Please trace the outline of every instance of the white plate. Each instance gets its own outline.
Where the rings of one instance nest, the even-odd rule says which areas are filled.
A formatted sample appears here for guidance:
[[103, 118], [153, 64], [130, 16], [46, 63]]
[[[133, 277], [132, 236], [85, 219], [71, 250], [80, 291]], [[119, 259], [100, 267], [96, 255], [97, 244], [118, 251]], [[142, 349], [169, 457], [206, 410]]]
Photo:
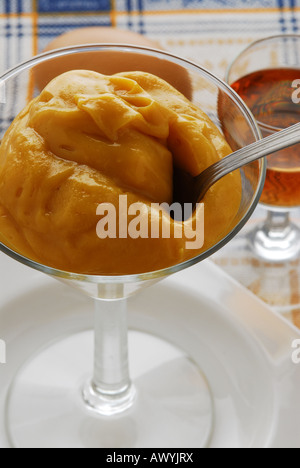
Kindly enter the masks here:
[[[208, 260], [145, 290], [129, 301], [129, 324], [131, 329], [152, 333], [174, 344], [189, 354], [205, 373], [213, 393], [215, 410], [215, 425], [210, 447], [300, 447], [299, 431], [300, 413], [300, 365], [292, 362], [292, 342], [300, 337], [300, 332], [281, 317], [277, 316], [253, 295], [231, 279]], [[0, 447], [9, 447], [5, 425], [7, 391], [17, 371], [28, 358], [59, 337], [88, 330], [92, 327], [93, 309], [90, 300], [55, 280], [23, 266], [0, 253], [1, 282], [0, 287], [0, 339], [5, 340], [7, 345], [7, 365], [0, 364]], [[140, 338], [138, 333], [130, 332], [130, 346], [132, 350]], [[129, 360], [140, 360], [140, 366], [144, 365], [147, 356], [137, 356], [132, 352]], [[87, 331], [85, 335], [86, 345], [92, 347], [92, 332]]]

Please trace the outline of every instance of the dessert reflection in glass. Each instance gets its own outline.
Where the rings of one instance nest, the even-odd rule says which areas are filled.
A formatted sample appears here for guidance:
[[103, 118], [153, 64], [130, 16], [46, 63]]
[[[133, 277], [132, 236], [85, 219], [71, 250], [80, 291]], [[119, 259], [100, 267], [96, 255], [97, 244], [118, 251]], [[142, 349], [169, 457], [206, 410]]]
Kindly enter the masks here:
[[[282, 311], [299, 306], [299, 298], [297, 292], [300, 286], [299, 279], [300, 228], [291, 220], [291, 216], [300, 205], [300, 144], [267, 156], [267, 167], [266, 180], [260, 202], [262, 207], [268, 210], [265, 219], [259, 222], [236, 243], [236, 249], [232, 243], [230, 256], [244, 258], [242, 270], [227, 265], [231, 274], [270, 304]], [[279, 35], [260, 40], [250, 45], [233, 61], [227, 72], [226, 80], [247, 104], [257, 121], [263, 137], [265, 137], [299, 122], [300, 116], [299, 94], [300, 72], [300, 60], [299, 55], [300, 35]], [[296, 289], [294, 285], [294, 295], [291, 290], [291, 284], [298, 284]], [[216, 260], [222, 263], [221, 257]]]
[[[2, 76], [0, 82], [1, 99], [0, 196], [1, 217], [0, 222], [1, 250], [20, 262], [63, 281], [95, 300], [95, 352], [94, 375], [88, 379], [71, 369], [78, 386], [71, 395], [61, 389], [53, 374], [53, 388], [42, 387], [42, 375], [33, 393], [39, 404], [21, 413], [16, 410], [26, 392], [28, 363], [20, 369], [9, 392], [7, 415], [7, 431], [14, 447], [85, 447], [82, 425], [90, 424], [96, 434], [105, 434], [105, 442], [100, 436], [95, 446], [121, 447], [122, 433], [131, 434], [129, 446], [136, 447], [196, 447], [206, 446], [213, 430], [213, 400], [208, 383], [195, 364], [186, 356], [166, 374], [159, 371], [150, 386], [142, 383], [150, 379], [146, 373], [135, 382], [130, 381], [128, 362], [126, 299], [140, 289], [209, 257], [234, 237], [250, 217], [261, 194], [265, 173], [264, 161], [253, 163], [219, 181], [204, 197], [204, 242], [187, 249], [191, 231], [197, 237], [197, 221], [201, 206], [184, 222], [174, 220], [158, 206], [172, 203], [174, 167], [196, 175], [219, 158], [259, 138], [260, 134], [252, 115], [230, 88], [207, 71], [189, 62], [164, 52], [128, 46], [95, 45], [66, 49], [45, 54], [19, 66]], [[128, 205], [136, 207], [135, 234], [131, 236], [120, 232], [124, 196]], [[59, 76], [40, 85], [44, 70], [55, 70]], [[176, 236], [175, 225], [190, 226], [189, 237]], [[152, 235], [153, 220], [157, 221], [160, 233], [167, 225], [171, 235]], [[113, 223], [103, 222], [111, 205], [115, 209], [116, 217]], [[125, 213], [128, 231], [133, 212]], [[70, 404], [70, 397], [73, 404], [72, 414], [63, 412]], [[113, 236], [106, 235], [108, 227], [115, 228]]]

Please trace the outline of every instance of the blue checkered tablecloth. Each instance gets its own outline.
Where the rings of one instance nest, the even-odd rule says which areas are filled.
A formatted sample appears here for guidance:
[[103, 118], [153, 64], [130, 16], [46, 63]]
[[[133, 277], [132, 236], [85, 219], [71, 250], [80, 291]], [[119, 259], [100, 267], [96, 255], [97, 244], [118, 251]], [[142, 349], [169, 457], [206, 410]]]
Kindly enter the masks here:
[[163, 48], [180, 55], [191, 59], [222, 77], [225, 69], [231, 59], [249, 43], [260, 37], [280, 33], [298, 32], [300, 25], [300, 0], [0, 0], [0, 32], [2, 53], [0, 55], [0, 73], [40, 52], [57, 35], [81, 26], [114, 26], [135, 31], [159, 42]]

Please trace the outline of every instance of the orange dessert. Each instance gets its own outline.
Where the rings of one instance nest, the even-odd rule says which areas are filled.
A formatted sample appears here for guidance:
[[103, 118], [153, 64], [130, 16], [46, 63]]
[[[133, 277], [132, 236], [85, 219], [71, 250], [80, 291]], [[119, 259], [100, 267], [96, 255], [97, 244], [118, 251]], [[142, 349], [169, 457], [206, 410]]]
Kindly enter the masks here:
[[[105, 203], [116, 207], [116, 233], [120, 223], [120, 195], [127, 195], [128, 205], [140, 203], [140, 220], [150, 218], [151, 204], [171, 203], [173, 191], [173, 164], [195, 175], [232, 151], [223, 136], [206, 115], [169, 84], [156, 76], [141, 72], [130, 72], [108, 76], [89, 71], [80, 70], [68, 72], [54, 79], [18, 116], [7, 131], [0, 146], [0, 241], [13, 250], [40, 263], [62, 270], [85, 274], [112, 275], [141, 273], [166, 268], [195, 256], [218, 242], [231, 228], [240, 205], [241, 195], [241, 182], [239, 172], [232, 173], [221, 180], [210, 189], [203, 200], [205, 209], [205, 230], [204, 245], [197, 249], [186, 249], [186, 238], [141, 236], [137, 238], [117, 236], [101, 238], [96, 234], [99, 221], [98, 205]], [[160, 221], [174, 226], [174, 221], [165, 213]], [[154, 216], [160, 217], [160, 212], [154, 210]]]

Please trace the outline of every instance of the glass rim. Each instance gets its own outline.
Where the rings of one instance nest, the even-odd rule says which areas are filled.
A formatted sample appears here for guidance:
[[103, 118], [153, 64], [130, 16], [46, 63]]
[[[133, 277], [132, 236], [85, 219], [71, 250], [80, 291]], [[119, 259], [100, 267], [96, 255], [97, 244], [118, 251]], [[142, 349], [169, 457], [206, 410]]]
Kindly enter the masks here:
[[[249, 219], [257, 205], [263, 189], [266, 173], [266, 163], [265, 159], [258, 160], [259, 168], [259, 178], [253, 200], [251, 205], [238, 224], [222, 239], [216, 244], [204, 252], [184, 262], [159, 270], [143, 273], [124, 275], [93, 275], [69, 272], [53, 268], [34, 261], [11, 249], [4, 244], [0, 242], [0, 250], [12, 258], [29, 267], [52, 276], [68, 280], [82, 281], [96, 284], [101, 283], [121, 283], [126, 284], [158, 279], [175, 273], [196, 264], [212, 255], [229, 242], [242, 228]], [[184, 66], [191, 71], [198, 72], [207, 77], [218, 89], [222, 89], [226, 94], [230, 96], [239, 109], [249, 125], [256, 140], [261, 139], [261, 133], [256, 121], [249, 108], [231, 87], [208, 70], [194, 62], [166, 51], [145, 47], [123, 44], [86, 44], [84, 45], [74, 46], [58, 49], [40, 54], [26, 61], [21, 63], [10, 69], [0, 76], [0, 85], [9, 79], [14, 77], [20, 73], [49, 60], [76, 53], [109, 50], [113, 50], [125, 52], [134, 51], [141, 54], [144, 53], [157, 58], [167, 57], [179, 65]]]
[[[300, 40], [300, 34], [292, 33], [287, 34], [279, 34], [265, 37], [254, 41], [247, 45], [230, 63], [226, 70], [224, 81], [231, 86], [229, 82], [229, 76], [232, 68], [239, 59], [248, 51], [257, 45], [264, 43], [271, 42], [275, 40], [286, 39], [293, 39]], [[266, 124], [256, 119], [257, 122], [260, 129], [273, 133], [277, 132], [284, 129], [283, 127], [278, 127]], [[291, 68], [287, 66], [283, 66], [282, 69], [287, 68]], [[300, 65], [299, 70], [300, 72]]]

